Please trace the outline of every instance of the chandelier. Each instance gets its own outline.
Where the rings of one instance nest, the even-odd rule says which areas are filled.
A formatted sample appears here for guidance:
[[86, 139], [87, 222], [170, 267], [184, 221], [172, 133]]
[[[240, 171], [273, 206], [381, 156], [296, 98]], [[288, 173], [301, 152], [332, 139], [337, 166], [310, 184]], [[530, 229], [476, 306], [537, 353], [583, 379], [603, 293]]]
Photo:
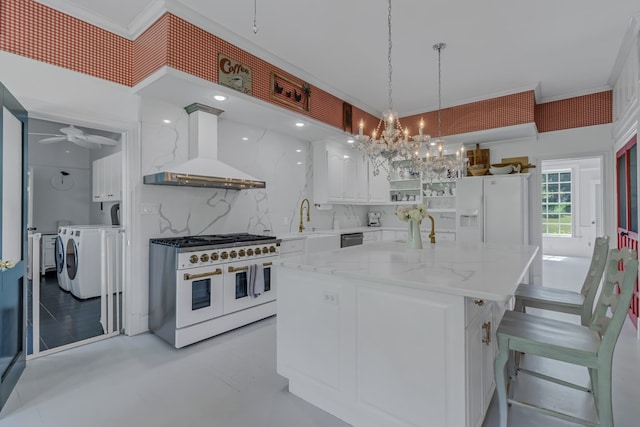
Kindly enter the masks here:
[[464, 170], [467, 160], [464, 153], [464, 146], [457, 150], [455, 154], [444, 154], [444, 147], [445, 143], [442, 138], [441, 111], [441, 51], [446, 47], [446, 43], [438, 43], [432, 46], [438, 53], [438, 138], [430, 142], [427, 148], [424, 157], [420, 156], [414, 163], [414, 168], [421, 171], [423, 180], [436, 181], [443, 181], [452, 180], [460, 178], [464, 175]]
[[409, 136], [409, 130], [402, 127], [397, 113], [393, 111], [392, 86], [392, 63], [391, 59], [392, 49], [391, 4], [391, 0], [388, 0], [388, 110], [384, 112], [376, 128], [370, 136], [364, 134], [364, 121], [360, 121], [358, 135], [354, 137], [357, 142], [355, 147], [363, 153], [373, 167], [373, 175], [379, 175], [381, 167], [386, 171], [390, 180], [391, 161], [395, 159], [411, 160], [412, 164], [419, 166], [421, 162], [420, 155], [428, 148], [429, 135], [424, 135], [424, 121], [420, 122], [419, 135]]

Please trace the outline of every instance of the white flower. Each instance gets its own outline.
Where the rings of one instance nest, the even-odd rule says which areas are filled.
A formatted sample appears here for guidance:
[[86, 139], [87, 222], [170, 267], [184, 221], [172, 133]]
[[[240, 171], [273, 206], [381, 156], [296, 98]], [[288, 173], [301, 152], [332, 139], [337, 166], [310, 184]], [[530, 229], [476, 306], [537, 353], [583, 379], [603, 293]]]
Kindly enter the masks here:
[[421, 204], [408, 207], [398, 207], [395, 213], [397, 217], [403, 221], [407, 222], [412, 219], [420, 222], [424, 218], [428, 216], [427, 210], [424, 204]]

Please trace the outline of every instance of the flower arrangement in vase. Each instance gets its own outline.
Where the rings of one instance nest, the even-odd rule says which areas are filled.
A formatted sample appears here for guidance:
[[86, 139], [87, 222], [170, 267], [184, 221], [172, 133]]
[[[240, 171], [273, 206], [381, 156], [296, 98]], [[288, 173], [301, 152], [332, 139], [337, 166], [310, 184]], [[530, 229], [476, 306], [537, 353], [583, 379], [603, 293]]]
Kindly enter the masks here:
[[422, 241], [420, 231], [420, 226], [422, 219], [428, 217], [428, 212], [423, 203], [418, 205], [406, 206], [401, 206], [396, 209], [395, 215], [404, 222], [408, 222], [409, 229], [408, 227], [407, 247], [411, 249], [422, 249]]

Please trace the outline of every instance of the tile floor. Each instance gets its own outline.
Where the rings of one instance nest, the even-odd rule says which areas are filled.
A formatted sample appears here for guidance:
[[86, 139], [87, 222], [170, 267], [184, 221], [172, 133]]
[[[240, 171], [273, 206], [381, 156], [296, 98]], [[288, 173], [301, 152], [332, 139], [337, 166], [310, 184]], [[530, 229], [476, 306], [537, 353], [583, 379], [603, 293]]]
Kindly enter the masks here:
[[[0, 416], [0, 427], [83, 427], [172, 426], [255, 427], [348, 427], [345, 423], [288, 393], [286, 379], [276, 375], [275, 316], [181, 350], [175, 350], [151, 334], [132, 337], [121, 336], [28, 362], [27, 369]], [[640, 345], [636, 339], [635, 329], [627, 323], [623, 329], [616, 351], [614, 363], [614, 409], [617, 427], [635, 427], [639, 425], [640, 409], [637, 398], [640, 385]], [[535, 383], [536, 395], [552, 403], [579, 412], [590, 407], [588, 398], [568, 394], [563, 390], [552, 389], [553, 384]], [[566, 427], [574, 425], [514, 407], [510, 411], [510, 426], [525, 427], [535, 426]], [[575, 283], [576, 271], [558, 273], [552, 284]], [[493, 401], [483, 427], [497, 426], [497, 409]], [[562, 369], [564, 373], [584, 378], [582, 373], [543, 364], [545, 369]], [[545, 271], [553, 271], [554, 266], [548, 267], [545, 261]], [[537, 363], [531, 357], [526, 363]]]
[[[69, 292], [64, 291], [58, 285], [56, 272], [49, 272], [40, 279], [40, 351], [43, 351], [104, 334], [100, 321], [100, 298], [93, 298], [82, 300], [75, 297]], [[31, 293], [29, 297], [28, 328], [29, 333], [28, 342], [30, 342], [32, 329], [31, 320]]]

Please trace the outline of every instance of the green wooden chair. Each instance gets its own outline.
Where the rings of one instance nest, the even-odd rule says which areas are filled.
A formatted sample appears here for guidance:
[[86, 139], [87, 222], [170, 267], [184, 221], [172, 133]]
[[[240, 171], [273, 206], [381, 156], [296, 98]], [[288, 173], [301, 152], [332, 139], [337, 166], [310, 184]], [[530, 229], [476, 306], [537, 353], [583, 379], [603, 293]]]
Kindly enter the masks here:
[[[506, 312], [497, 330], [498, 354], [494, 362], [496, 386], [500, 417], [500, 427], [507, 427], [508, 403], [530, 408], [566, 420], [588, 426], [614, 427], [611, 396], [611, 377], [613, 352], [629, 306], [638, 273], [637, 253], [629, 249], [613, 249], [610, 253], [601, 293], [592, 316], [589, 326], [578, 325], [515, 311]], [[598, 423], [583, 419], [564, 413], [513, 399], [513, 383], [508, 397], [504, 367], [508, 367], [509, 381], [515, 380], [514, 352], [522, 352], [586, 367], [590, 375], [595, 405], [598, 416]], [[538, 377], [578, 389], [589, 391], [585, 388], [538, 373]], [[624, 269], [619, 272], [619, 265]], [[616, 293], [616, 286], [621, 293]]]
[[566, 290], [535, 285], [520, 284], [515, 293], [515, 311], [524, 312], [529, 307], [579, 315], [581, 319], [581, 324], [587, 326], [591, 319], [595, 297], [604, 273], [610, 240], [609, 236], [596, 238], [592, 257], [589, 269], [580, 292]]

